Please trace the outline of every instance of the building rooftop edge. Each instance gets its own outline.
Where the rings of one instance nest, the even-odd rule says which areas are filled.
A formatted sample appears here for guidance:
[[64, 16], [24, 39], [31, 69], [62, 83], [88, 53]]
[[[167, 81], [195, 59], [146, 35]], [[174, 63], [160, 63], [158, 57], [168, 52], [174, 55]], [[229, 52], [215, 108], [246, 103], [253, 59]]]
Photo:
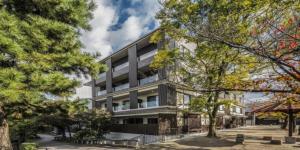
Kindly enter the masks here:
[[112, 53], [108, 56], [98, 61], [101, 62], [106, 61], [108, 59], [112, 57], [112, 56], [117, 54], [118, 53], [123, 51], [124, 50], [125, 50], [131, 46], [137, 43], [141, 40], [146, 38], [155, 32], [159, 30], [159, 27], [150, 32], [146, 34], [132, 42], [124, 46], [116, 51]]

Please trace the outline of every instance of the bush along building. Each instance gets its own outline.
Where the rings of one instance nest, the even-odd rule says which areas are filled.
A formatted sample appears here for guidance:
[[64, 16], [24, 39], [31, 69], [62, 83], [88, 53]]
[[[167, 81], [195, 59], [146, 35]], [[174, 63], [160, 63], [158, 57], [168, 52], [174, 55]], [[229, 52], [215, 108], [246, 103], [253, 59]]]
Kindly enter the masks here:
[[[112, 113], [113, 124], [110, 130], [114, 132], [161, 135], [162, 134], [176, 134], [184, 132], [196, 132], [206, 130], [208, 123], [208, 118], [204, 114], [196, 113], [185, 113], [180, 110], [187, 109], [193, 95], [191, 91], [178, 87], [175, 83], [170, 81], [169, 72], [170, 68], [154, 69], [149, 67], [155, 55], [162, 45], [162, 41], [156, 44], [149, 42], [152, 32], [101, 60], [101, 63], [107, 64], [107, 71], [98, 75], [100, 76], [86, 84], [92, 87], [93, 105], [94, 108], [103, 108]], [[244, 124], [244, 104], [241, 98], [232, 93], [228, 94], [223, 93], [223, 98], [231, 97], [239, 102], [229, 107], [221, 106], [219, 111], [218, 120], [218, 127], [220, 128], [240, 126]], [[169, 46], [172, 47], [180, 46], [178, 42], [170, 40]]]

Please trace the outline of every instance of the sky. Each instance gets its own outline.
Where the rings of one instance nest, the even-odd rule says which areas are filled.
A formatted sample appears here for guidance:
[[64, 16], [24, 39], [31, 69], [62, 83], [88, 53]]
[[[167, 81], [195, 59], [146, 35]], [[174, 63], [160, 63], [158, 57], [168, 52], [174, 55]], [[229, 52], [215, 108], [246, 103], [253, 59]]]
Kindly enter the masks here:
[[[80, 39], [86, 47], [81, 50], [87, 52], [92, 53], [100, 52], [103, 58], [107, 56], [130, 43], [136, 40], [140, 37], [154, 30], [159, 26], [159, 22], [155, 18], [155, 14], [160, 10], [160, 5], [158, 0], [95, 0], [97, 7], [93, 12], [94, 18], [90, 22], [91, 27], [92, 25], [92, 30], [90, 31], [83, 32]], [[73, 96], [73, 98], [91, 98], [91, 87], [85, 86], [76, 89], [76, 95]], [[245, 93], [245, 99], [249, 101], [255, 101], [259, 99], [265, 100], [269, 97], [261, 93]], [[84, 83], [90, 80], [82, 78], [81, 81]]]
[[[113, 52], [136, 40], [140, 37], [152, 31], [157, 28], [159, 24], [155, 17], [156, 12], [160, 9], [160, 6], [158, 0], [95, 0], [97, 7], [93, 12], [94, 18], [90, 22], [91, 27], [92, 25], [92, 30], [83, 32], [80, 38], [85, 47], [81, 50], [87, 52], [92, 53], [100, 52], [102, 58], [103, 58], [109, 55]], [[76, 89], [76, 95], [73, 97], [86, 98], [91, 98], [91, 88], [87, 86]], [[84, 82], [88, 82], [88, 79], [80, 79]]]

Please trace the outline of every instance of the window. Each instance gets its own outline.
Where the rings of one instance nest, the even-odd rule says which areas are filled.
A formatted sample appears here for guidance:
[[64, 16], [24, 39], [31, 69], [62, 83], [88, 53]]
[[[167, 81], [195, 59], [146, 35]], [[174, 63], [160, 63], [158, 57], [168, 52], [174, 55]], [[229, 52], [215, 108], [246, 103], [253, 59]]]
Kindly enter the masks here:
[[127, 101], [123, 101], [123, 105], [122, 110], [125, 110], [129, 109], [130, 105], [130, 104], [129, 100], [125, 100]]
[[184, 93], [184, 96], [183, 101], [184, 105], [188, 105], [190, 102], [191, 96], [189, 95], [185, 95]]
[[113, 111], [119, 111], [119, 104], [117, 103], [113, 103]]
[[240, 114], [243, 114], [243, 110], [244, 109], [240, 108]]
[[222, 111], [224, 110], [224, 106], [222, 104], [220, 107], [219, 105], [219, 110]]
[[143, 118], [127, 118], [129, 119], [124, 119], [123, 122], [123, 124], [143, 124]]
[[158, 106], [158, 96], [151, 96], [147, 97], [147, 107], [154, 107]]
[[148, 118], [147, 120], [148, 124], [158, 124], [158, 118]]
[[233, 112], [236, 113], [236, 106], [233, 106], [232, 109]]
[[146, 107], [145, 104], [142, 99], [138, 99], [138, 108], [145, 108]]

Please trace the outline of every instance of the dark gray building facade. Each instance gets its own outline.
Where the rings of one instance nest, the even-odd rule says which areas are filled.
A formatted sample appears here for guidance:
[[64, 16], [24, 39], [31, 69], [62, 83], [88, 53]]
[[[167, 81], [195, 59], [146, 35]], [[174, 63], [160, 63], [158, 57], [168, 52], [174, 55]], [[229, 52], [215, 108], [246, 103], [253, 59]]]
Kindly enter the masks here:
[[[107, 68], [106, 72], [100, 74], [98, 78], [97, 78], [88, 83], [92, 88], [93, 104], [93, 108], [104, 108], [112, 114], [113, 123], [111, 131], [118, 132], [148, 134], [174, 134], [182, 131], [183, 130], [189, 130], [189, 126], [195, 128], [200, 128], [203, 124], [203, 120], [199, 114], [192, 114], [188, 115], [180, 113], [179, 109], [188, 104], [192, 96], [187, 92], [183, 92], [176, 88], [176, 85], [170, 83], [168, 79], [168, 73], [167, 69], [154, 69], [150, 67], [150, 65], [156, 53], [162, 45], [162, 42], [157, 43], [151, 43], [150, 38], [153, 33], [152, 32], [107, 57], [100, 61], [100, 63], [106, 64]], [[176, 46], [175, 42], [170, 40], [170, 46]], [[182, 99], [182, 103], [179, 102], [178, 98]]]

